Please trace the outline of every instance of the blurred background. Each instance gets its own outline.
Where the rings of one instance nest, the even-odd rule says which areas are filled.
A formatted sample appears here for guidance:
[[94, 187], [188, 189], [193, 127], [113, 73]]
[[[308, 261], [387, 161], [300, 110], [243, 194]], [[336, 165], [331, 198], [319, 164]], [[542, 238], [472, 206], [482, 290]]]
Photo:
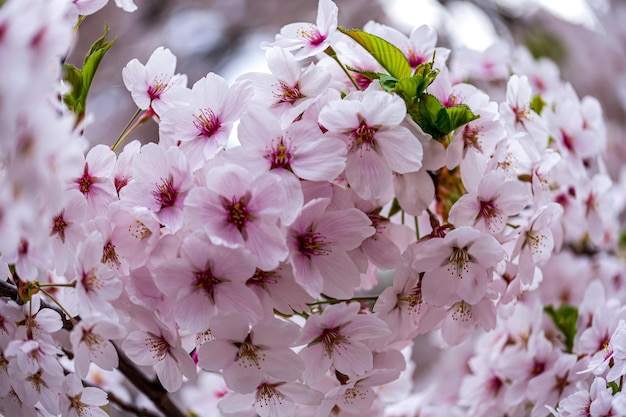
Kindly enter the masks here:
[[[626, 1], [621, 0], [373, 0], [334, 0], [339, 8], [339, 25], [349, 28], [361, 28], [369, 19], [390, 25], [408, 34], [413, 27], [428, 23], [437, 30], [440, 46], [464, 47], [480, 51], [499, 45], [526, 44], [535, 56], [548, 56], [559, 65], [562, 78], [571, 82], [580, 96], [593, 95], [603, 104], [611, 138], [610, 158], [618, 158], [609, 165], [620, 165], [626, 158], [625, 130], [626, 110]], [[122, 82], [121, 69], [134, 57], [145, 63], [155, 48], [161, 45], [171, 49], [178, 59], [177, 72], [188, 74], [189, 86], [209, 72], [216, 72], [231, 82], [242, 73], [265, 70], [264, 56], [259, 46], [262, 41], [272, 41], [283, 25], [297, 21], [316, 22], [317, 0], [134, 0], [139, 9], [133, 13], [127, 13], [116, 7], [112, 0], [101, 12], [87, 18], [79, 30], [77, 43], [68, 60], [79, 65], [92, 42], [102, 34], [105, 22], [110, 26], [110, 38], [117, 37], [118, 41], [105, 57], [97, 74], [87, 104], [87, 111], [96, 117], [85, 131], [92, 143], [112, 144], [136, 109]], [[158, 139], [155, 123], [147, 123], [132, 136], [146, 142]]]

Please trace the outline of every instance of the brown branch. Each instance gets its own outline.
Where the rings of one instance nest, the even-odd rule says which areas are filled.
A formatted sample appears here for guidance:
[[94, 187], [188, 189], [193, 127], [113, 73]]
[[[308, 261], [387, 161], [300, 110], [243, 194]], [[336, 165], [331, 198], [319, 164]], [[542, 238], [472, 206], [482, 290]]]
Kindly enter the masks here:
[[[115, 343], [113, 343], [119, 358], [118, 370], [138, 389], [147, 396], [164, 415], [170, 417], [188, 417], [173, 402], [166, 391], [158, 380], [152, 381], [147, 378], [135, 365]], [[0, 297], [7, 297], [17, 302], [19, 298], [17, 287], [7, 281], [0, 280]], [[63, 321], [63, 328], [70, 332], [73, 329], [74, 325], [71, 319], [69, 319], [59, 307], [50, 304], [42, 300], [41, 303], [41, 308], [49, 308], [57, 312], [61, 317]], [[138, 417], [155, 417], [156, 415], [147, 410], [135, 409], [127, 409], [125, 410], [135, 412]], [[118, 399], [114, 396], [112, 401], [119, 405]], [[79, 321], [80, 317], [73, 320]]]
[[157, 380], [151, 380], [147, 378], [145, 374], [140, 371], [118, 346], [114, 342], [114, 346], [119, 356], [119, 361], [118, 370], [124, 374], [132, 384], [149, 398], [159, 410], [169, 417], [187, 417], [187, 414], [183, 413], [172, 401], [163, 387]]

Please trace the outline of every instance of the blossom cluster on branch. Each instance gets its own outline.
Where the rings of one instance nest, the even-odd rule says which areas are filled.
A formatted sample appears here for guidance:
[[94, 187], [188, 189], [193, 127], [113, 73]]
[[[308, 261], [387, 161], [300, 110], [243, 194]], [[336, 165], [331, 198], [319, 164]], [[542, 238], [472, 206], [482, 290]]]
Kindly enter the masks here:
[[[81, 68], [63, 63], [81, 21], [104, 6], [108, 0], [6, 0], [0, 7], [0, 195], [0, 259], [4, 273], [0, 284], [0, 416], [107, 416], [120, 410], [138, 415], [253, 417], [285, 416], [593, 416], [626, 415], [626, 347], [625, 268], [619, 252], [619, 214], [624, 207], [623, 187], [610, 178], [602, 162], [607, 136], [598, 100], [579, 97], [549, 61], [536, 62], [521, 46], [515, 54], [471, 53], [438, 47], [436, 31], [423, 25], [407, 35], [372, 20], [361, 30], [338, 27], [338, 7], [330, 0], [319, 0], [317, 22], [286, 24], [272, 42], [262, 43], [270, 73], [247, 73], [231, 84], [212, 72], [188, 87], [187, 75], [176, 73], [176, 56], [160, 46], [144, 61], [133, 59], [122, 70], [123, 82], [139, 109], [114, 144], [89, 147], [83, 130], [93, 116], [85, 108], [89, 88], [99, 63], [114, 44], [105, 34], [92, 45]], [[414, 359], [422, 354], [416, 336], [446, 347], [435, 358], [432, 372], [416, 368]], [[145, 145], [131, 138], [142, 123], [158, 123], [159, 136]], [[115, 0], [127, 12], [136, 8], [131, 0]]]

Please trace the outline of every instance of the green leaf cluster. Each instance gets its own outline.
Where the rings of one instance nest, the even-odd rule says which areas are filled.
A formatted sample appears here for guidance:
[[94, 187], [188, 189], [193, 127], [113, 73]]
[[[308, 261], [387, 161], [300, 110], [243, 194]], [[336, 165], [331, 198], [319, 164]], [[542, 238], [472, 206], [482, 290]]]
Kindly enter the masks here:
[[116, 38], [108, 42], [107, 38], [109, 29], [105, 23], [104, 34], [92, 44], [84, 59], [82, 68], [80, 69], [71, 64], [63, 64], [63, 77], [65, 81], [69, 83], [71, 87], [71, 91], [63, 96], [63, 100], [70, 110], [76, 115], [77, 123], [84, 117], [87, 96], [97, 69], [101, 61], [108, 50], [116, 42]]
[[551, 305], [544, 307], [544, 312], [550, 317], [557, 328], [562, 334], [564, 337], [564, 342], [566, 347], [565, 351], [568, 353], [572, 353], [575, 335], [576, 335], [576, 323], [578, 316], [578, 309], [572, 305], [563, 304], [556, 309]]
[[436, 97], [425, 92], [426, 89], [435, 79], [439, 71], [433, 67], [432, 61], [419, 66], [413, 71], [406, 57], [396, 46], [377, 36], [358, 30], [349, 30], [338, 28], [341, 32], [352, 38], [372, 55], [389, 74], [370, 71], [364, 71], [351, 68], [347, 69], [361, 74], [373, 80], [378, 79], [383, 89], [389, 92], [398, 94], [405, 102], [410, 116], [422, 129], [426, 133], [438, 140], [442, 139], [461, 126], [478, 118], [467, 105], [462, 104], [446, 108]]

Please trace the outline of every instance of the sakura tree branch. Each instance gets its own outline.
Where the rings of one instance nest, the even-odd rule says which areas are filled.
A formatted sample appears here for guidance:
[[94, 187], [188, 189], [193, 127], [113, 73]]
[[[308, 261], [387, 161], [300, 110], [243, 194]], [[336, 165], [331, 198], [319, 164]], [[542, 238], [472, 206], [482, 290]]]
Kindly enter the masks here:
[[187, 414], [183, 413], [172, 401], [167, 392], [157, 380], [149, 380], [133, 363], [117, 345], [113, 343], [119, 357], [119, 361], [118, 370], [123, 373], [130, 382], [150, 399], [159, 410], [169, 417], [187, 417]]
[[[159, 382], [149, 380], [134, 364], [115, 343], [113, 343], [119, 358], [119, 363], [118, 370], [139, 390], [146, 395], [163, 414], [169, 417], [188, 417], [172, 401], [167, 392]], [[21, 304], [17, 287], [7, 281], [0, 280], [0, 297], [7, 297]], [[70, 332], [73, 329], [74, 325], [71, 319], [58, 307], [41, 300], [41, 308], [48, 308], [57, 312], [61, 317], [63, 321], [63, 328]], [[155, 414], [149, 414], [139, 409], [127, 410], [126, 411], [134, 412], [140, 417], [155, 417]], [[118, 401], [111, 399], [111, 401], [119, 405]], [[75, 317], [74, 320], [79, 321], [80, 317]], [[143, 414], [137, 413], [138, 410]]]

